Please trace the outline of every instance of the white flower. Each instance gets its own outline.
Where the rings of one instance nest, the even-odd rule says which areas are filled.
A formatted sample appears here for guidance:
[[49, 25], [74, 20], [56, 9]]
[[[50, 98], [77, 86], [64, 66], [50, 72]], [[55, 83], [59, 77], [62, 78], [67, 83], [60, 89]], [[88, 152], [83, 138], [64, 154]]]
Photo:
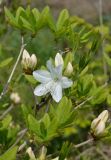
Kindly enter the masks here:
[[30, 147], [26, 150], [26, 154], [27, 152], [31, 160], [36, 160], [34, 153], [35, 152], [33, 152], [31, 147]]
[[13, 92], [12, 94], [11, 92], [10, 98], [15, 104], [19, 104], [21, 100], [21, 99], [18, 93], [17, 92]]
[[73, 84], [71, 80], [66, 77], [62, 76], [62, 70], [63, 66], [61, 65], [58, 66], [54, 68], [50, 60], [48, 61], [47, 62], [47, 67], [49, 71], [43, 70], [38, 70], [33, 72], [33, 75], [36, 80], [40, 82], [41, 82], [41, 84], [35, 88], [34, 93], [35, 95], [40, 96], [44, 95], [48, 93], [50, 93], [53, 99], [57, 102], [59, 102], [61, 100], [62, 96], [62, 89], [67, 88], [68, 88]]
[[55, 65], [56, 67], [60, 65], [63, 65], [64, 63], [63, 59], [60, 53], [57, 53], [55, 57]]
[[108, 118], [108, 111], [106, 110], [104, 110], [97, 118], [92, 121], [91, 125], [91, 129], [94, 135], [97, 136], [103, 134], [105, 129], [105, 124]]
[[35, 68], [37, 63], [37, 59], [35, 54], [33, 54], [30, 56], [26, 49], [24, 49], [22, 57], [22, 62], [21, 63], [23, 67], [25, 70], [29, 69], [34, 70], [34, 68]]
[[65, 73], [65, 74], [70, 76], [71, 75], [73, 71], [73, 67], [71, 63], [72, 62], [69, 62], [66, 68]]

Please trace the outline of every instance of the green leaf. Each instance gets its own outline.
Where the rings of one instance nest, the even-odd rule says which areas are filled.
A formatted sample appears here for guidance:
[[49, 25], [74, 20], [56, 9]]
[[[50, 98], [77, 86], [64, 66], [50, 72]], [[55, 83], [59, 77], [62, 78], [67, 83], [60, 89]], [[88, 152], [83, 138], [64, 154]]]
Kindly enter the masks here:
[[65, 97], [63, 97], [61, 101], [58, 105], [55, 110], [55, 120], [57, 116], [57, 120], [59, 128], [60, 129], [67, 127], [67, 126], [72, 124], [74, 121], [74, 117], [72, 116], [74, 112], [72, 110], [72, 104], [70, 100], [69, 100]]
[[4, 6], [5, 14], [10, 24], [14, 25], [12, 26], [18, 27], [18, 23], [17, 23], [15, 18], [9, 10], [5, 7]]
[[16, 12], [16, 22], [19, 24], [20, 17], [23, 12], [25, 15], [25, 10], [21, 7], [19, 7]]
[[69, 14], [67, 9], [65, 9], [61, 11], [59, 17], [57, 21], [56, 28], [57, 26], [57, 30], [60, 30], [66, 23], [69, 17]]
[[50, 124], [51, 123], [50, 118], [48, 114], [49, 113], [45, 113], [44, 118], [43, 116], [42, 120], [46, 128], [48, 128]]
[[[93, 84], [93, 75], [91, 74], [87, 74], [85, 75], [79, 79], [77, 83], [77, 87], [78, 95], [81, 96], [85, 96], [87, 93], [88, 95], [88, 93], [90, 90]], [[87, 82], [86, 80], [87, 78]]]
[[27, 29], [32, 32], [35, 32], [32, 26], [27, 19], [26, 19], [21, 16], [20, 17], [23, 23], [23, 27]]
[[59, 123], [57, 117], [56, 118], [54, 117], [51, 122], [48, 128], [47, 129], [47, 138], [46, 136], [47, 141], [51, 140], [52, 139], [58, 135], [57, 129], [58, 131]]
[[70, 142], [67, 142], [63, 143], [60, 153], [59, 158], [59, 160], [64, 160], [68, 155], [71, 149], [72, 145], [70, 144], [68, 143]]
[[31, 107], [27, 106], [26, 107], [23, 103], [21, 106], [21, 107], [23, 115], [23, 117], [28, 127], [28, 115], [32, 113]]
[[42, 135], [40, 129], [40, 123], [37, 121], [39, 120], [37, 120], [30, 114], [28, 117], [28, 122], [29, 128], [32, 132], [36, 134], [37, 137], [41, 137]]
[[34, 8], [33, 10], [32, 8], [32, 12], [35, 19], [36, 23], [37, 24], [40, 17], [40, 13], [38, 9]]
[[25, 73], [25, 78], [32, 84], [36, 84], [37, 82], [32, 75], [26, 75]]
[[7, 128], [9, 125], [12, 119], [13, 118], [9, 115], [7, 115], [2, 121], [2, 128], [0, 128], [0, 130], [3, 129], [7, 129]]
[[13, 58], [14, 57], [11, 57], [6, 59], [0, 63], [0, 68], [2, 68], [8, 65], [12, 62]]
[[104, 52], [104, 57], [108, 65], [111, 66], [111, 58], [105, 53]]
[[11, 149], [7, 151], [1, 156], [0, 155], [0, 160], [16, 160], [16, 155], [18, 147], [16, 146]]
[[72, 62], [73, 60], [73, 54], [70, 52], [68, 52], [65, 57], [64, 62], [64, 68], [67, 67], [68, 63], [68, 62]]

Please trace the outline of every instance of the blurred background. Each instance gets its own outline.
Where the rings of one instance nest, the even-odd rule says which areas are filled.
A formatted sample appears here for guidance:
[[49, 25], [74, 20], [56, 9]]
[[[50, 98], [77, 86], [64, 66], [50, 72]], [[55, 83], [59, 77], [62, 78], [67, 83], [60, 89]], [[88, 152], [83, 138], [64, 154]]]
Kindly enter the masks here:
[[[50, 6], [55, 15], [56, 16], [61, 9], [66, 8], [68, 9], [71, 15], [76, 15], [86, 19], [88, 21], [95, 23], [95, 21], [97, 21], [99, 13], [98, 12], [99, 4], [99, 0], [62, 0], [64, 1], [56, 0], [0, 0], [0, 5], [1, 3], [0, 10], [2, 12], [4, 4], [5, 5], [11, 7], [17, 8], [18, 6], [19, 5], [26, 6], [27, 4], [31, 4], [32, 7], [43, 8], [47, 5]], [[106, 19], [110, 18], [111, 12], [111, 0], [103, 0], [103, 11], [105, 21]]]

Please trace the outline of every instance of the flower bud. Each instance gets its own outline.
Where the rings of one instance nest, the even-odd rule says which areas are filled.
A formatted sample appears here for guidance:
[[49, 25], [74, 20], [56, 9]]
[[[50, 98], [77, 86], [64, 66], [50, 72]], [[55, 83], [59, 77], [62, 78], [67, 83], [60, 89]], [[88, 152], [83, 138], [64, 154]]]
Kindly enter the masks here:
[[95, 136], [101, 135], [104, 131], [105, 129], [105, 122], [98, 118], [97, 118], [93, 120], [91, 126], [92, 131]]
[[31, 147], [30, 147], [26, 150], [26, 154], [27, 152], [31, 160], [36, 160], [34, 153], [35, 152], [33, 152]]
[[35, 68], [37, 63], [37, 59], [35, 54], [32, 54], [31, 58], [31, 62], [33, 62], [32, 65], [33, 68]]
[[41, 150], [41, 151], [40, 155], [39, 160], [45, 160], [46, 159], [47, 149], [44, 145]]
[[109, 111], [105, 110], [97, 117], [99, 118], [103, 121], [106, 122], [108, 119], [108, 112]]
[[57, 53], [55, 57], [55, 65], [56, 67], [60, 65], [63, 65], [64, 63], [63, 59], [60, 53]]
[[18, 93], [17, 92], [13, 92], [12, 94], [11, 92], [10, 99], [14, 102], [12, 103], [19, 104], [21, 101], [21, 99]]
[[105, 128], [105, 124], [108, 118], [108, 111], [106, 110], [104, 110], [97, 118], [93, 120], [91, 124], [91, 128], [93, 135], [98, 136], [98, 135], [102, 135], [104, 132]]
[[26, 74], [29, 70], [29, 72], [34, 70], [36, 66], [37, 62], [37, 59], [35, 54], [33, 54], [30, 56], [28, 52], [26, 51], [28, 50], [24, 50], [23, 52], [22, 59], [21, 63], [23, 68], [26, 72]]
[[66, 75], [70, 76], [71, 75], [73, 71], [73, 67], [71, 63], [72, 62], [69, 62], [66, 68], [65, 73]]

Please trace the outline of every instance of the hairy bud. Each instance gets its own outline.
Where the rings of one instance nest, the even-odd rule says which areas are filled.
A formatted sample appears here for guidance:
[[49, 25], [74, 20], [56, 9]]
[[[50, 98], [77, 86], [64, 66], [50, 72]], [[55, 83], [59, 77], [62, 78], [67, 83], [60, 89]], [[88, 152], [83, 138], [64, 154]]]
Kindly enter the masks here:
[[73, 67], [71, 63], [72, 62], [69, 62], [66, 68], [65, 73], [66, 75], [70, 76], [71, 75], [73, 71]]
[[21, 101], [21, 99], [18, 93], [17, 92], [13, 92], [12, 94], [11, 92], [10, 99], [14, 102], [12, 103], [19, 104]]
[[56, 67], [60, 65], [63, 65], [64, 63], [62, 56], [60, 53], [57, 53], [55, 57], [55, 65]]
[[34, 70], [37, 64], [37, 58], [35, 54], [33, 54], [30, 56], [28, 52], [26, 51], [28, 50], [24, 50], [23, 52], [22, 59], [21, 63], [23, 68], [26, 73], [30, 72]]
[[98, 136], [103, 134], [105, 129], [105, 124], [108, 118], [108, 111], [106, 110], [104, 110], [97, 118], [92, 121], [91, 125], [91, 129], [94, 136]]
[[108, 112], [109, 111], [105, 110], [97, 117], [99, 118], [103, 121], [106, 122], [108, 119]]
[[41, 151], [40, 155], [39, 160], [45, 160], [46, 159], [47, 149], [44, 145], [41, 150]]
[[26, 154], [27, 152], [31, 160], [36, 160], [34, 153], [35, 152], [33, 152], [31, 147], [30, 147], [26, 150]]

